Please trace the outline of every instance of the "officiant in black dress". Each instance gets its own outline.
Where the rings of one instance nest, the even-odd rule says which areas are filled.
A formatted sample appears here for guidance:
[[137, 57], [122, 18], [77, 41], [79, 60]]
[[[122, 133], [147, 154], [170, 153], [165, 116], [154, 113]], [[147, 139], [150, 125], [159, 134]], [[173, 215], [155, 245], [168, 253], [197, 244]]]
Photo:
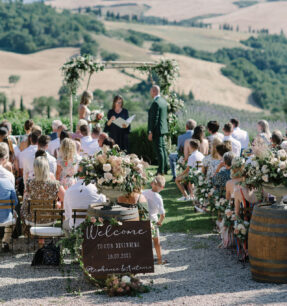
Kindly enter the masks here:
[[127, 109], [123, 108], [123, 100], [122, 96], [118, 95], [116, 97], [115, 95], [113, 102], [112, 109], [109, 110], [107, 116], [107, 120], [104, 131], [108, 133], [110, 137], [114, 139], [115, 143], [118, 144], [121, 150], [129, 151], [129, 145], [128, 136], [130, 132], [130, 124], [128, 127], [124, 126], [120, 127], [113, 123], [116, 119], [121, 118], [125, 120], [129, 119], [129, 114]]

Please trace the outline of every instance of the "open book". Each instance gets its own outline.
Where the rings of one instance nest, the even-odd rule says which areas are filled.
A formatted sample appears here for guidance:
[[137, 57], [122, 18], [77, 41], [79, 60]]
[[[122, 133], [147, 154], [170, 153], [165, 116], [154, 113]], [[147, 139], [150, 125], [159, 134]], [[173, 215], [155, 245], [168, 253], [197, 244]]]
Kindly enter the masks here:
[[127, 128], [131, 123], [134, 119], [136, 115], [134, 115], [130, 117], [126, 120], [125, 121], [122, 117], [121, 119], [120, 117], [113, 121], [112, 123], [116, 125], [121, 128]]

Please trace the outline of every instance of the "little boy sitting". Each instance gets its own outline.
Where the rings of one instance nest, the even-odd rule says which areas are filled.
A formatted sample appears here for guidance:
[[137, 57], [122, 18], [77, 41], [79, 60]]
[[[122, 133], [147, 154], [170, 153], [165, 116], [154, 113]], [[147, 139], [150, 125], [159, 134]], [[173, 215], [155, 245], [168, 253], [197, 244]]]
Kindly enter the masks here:
[[202, 159], [203, 161], [204, 156], [199, 150], [200, 144], [199, 140], [195, 139], [190, 140], [190, 145], [191, 153], [188, 159], [188, 161], [186, 169], [178, 176], [177, 177], [175, 181], [177, 186], [181, 192], [183, 196], [177, 200], [180, 201], [186, 201], [193, 200], [194, 196], [193, 195], [193, 191], [190, 185], [190, 183], [188, 187], [190, 194], [190, 196], [185, 189], [185, 187], [183, 184], [184, 179], [189, 175], [190, 168], [197, 168], [200, 163], [201, 165]]

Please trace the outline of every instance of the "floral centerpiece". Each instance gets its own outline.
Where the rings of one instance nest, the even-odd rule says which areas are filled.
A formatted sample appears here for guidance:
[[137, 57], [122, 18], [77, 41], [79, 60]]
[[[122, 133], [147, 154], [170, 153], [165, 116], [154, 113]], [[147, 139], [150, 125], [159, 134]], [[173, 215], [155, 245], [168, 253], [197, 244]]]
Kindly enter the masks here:
[[[93, 183], [97, 185], [101, 192], [110, 191], [108, 196], [112, 202], [119, 196], [125, 194], [129, 194], [135, 191], [141, 191], [142, 186], [146, 184], [149, 177], [149, 175], [146, 170], [149, 165], [141, 159], [139, 159], [137, 155], [133, 154], [128, 155], [121, 151], [116, 144], [112, 149], [106, 146], [103, 147], [101, 152], [92, 157], [83, 158], [80, 163], [81, 171], [78, 176], [83, 178], [86, 185]], [[112, 193], [114, 193], [117, 191], [119, 192], [113, 197]]]

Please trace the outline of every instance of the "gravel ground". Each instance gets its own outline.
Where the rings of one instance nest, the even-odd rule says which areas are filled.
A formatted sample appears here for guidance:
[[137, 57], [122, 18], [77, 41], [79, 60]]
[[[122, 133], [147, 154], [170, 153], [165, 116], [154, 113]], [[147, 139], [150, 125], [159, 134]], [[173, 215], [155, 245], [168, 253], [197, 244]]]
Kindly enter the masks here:
[[152, 291], [136, 298], [124, 297], [109, 298], [104, 295], [96, 294], [91, 284], [85, 281], [80, 270], [74, 271], [79, 276], [73, 278], [72, 283], [73, 293], [67, 293], [67, 280], [59, 269], [37, 269], [30, 267], [31, 255], [19, 254], [13, 257], [0, 254], [0, 303], [7, 305], [27, 305], [33, 303], [33, 305], [82, 305], [95, 304], [132, 305], [136, 304], [147, 305], [205, 305], [266, 304], [287, 305], [287, 285], [262, 284], [252, 281], [248, 263], [244, 266], [237, 262], [236, 255], [229, 250], [218, 249], [219, 240], [217, 235], [203, 235], [167, 234], [161, 236], [163, 255], [170, 262], [163, 266], [156, 266], [154, 274], [139, 275], [145, 284], [153, 280]]

